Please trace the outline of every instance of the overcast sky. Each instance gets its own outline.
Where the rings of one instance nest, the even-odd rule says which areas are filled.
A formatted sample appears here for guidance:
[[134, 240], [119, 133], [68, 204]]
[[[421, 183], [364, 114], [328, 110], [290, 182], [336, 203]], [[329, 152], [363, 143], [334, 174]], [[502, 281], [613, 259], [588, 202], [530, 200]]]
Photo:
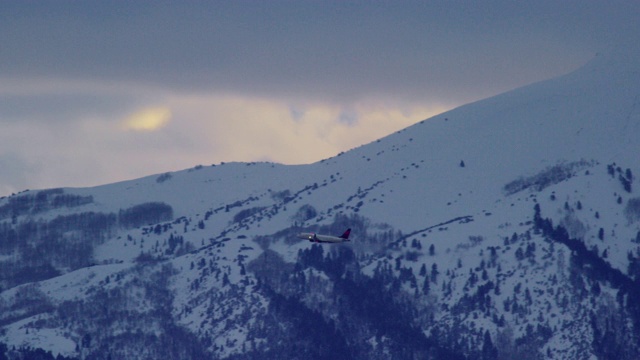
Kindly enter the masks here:
[[26, 189], [72, 186], [92, 186], [196, 166], [231, 161], [272, 161], [290, 164], [310, 163], [369, 142], [451, 108], [574, 70], [601, 52], [639, 35], [640, 1], [628, 1], [274, 1], [0, 1], [0, 196]]

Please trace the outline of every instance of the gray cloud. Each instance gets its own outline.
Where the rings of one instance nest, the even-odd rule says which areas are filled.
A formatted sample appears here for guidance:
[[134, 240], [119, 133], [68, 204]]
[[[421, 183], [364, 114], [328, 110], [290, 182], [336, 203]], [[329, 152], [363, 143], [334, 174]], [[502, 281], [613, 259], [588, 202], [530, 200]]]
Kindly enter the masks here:
[[414, 1], [370, 3], [293, 1], [265, 2], [91, 2], [50, 2], [38, 7], [28, 3], [10, 2], [0, 16], [0, 39], [3, 46], [0, 57], [1, 76], [22, 76], [49, 75], [87, 78], [131, 80], [180, 89], [221, 89], [245, 93], [305, 96], [341, 101], [372, 95], [388, 95], [413, 99], [457, 97], [465, 101], [566, 72], [578, 66], [616, 39], [631, 35], [640, 5], [624, 2], [578, 1], [547, 1], [526, 3], [507, 1], [476, 2], [472, 1], [422, 2]]
[[137, 102], [130, 97], [118, 96], [107, 96], [98, 93], [88, 94], [70, 93], [72, 94], [42, 94], [0, 95], [0, 102], [6, 105], [0, 107], [0, 123], [20, 121], [41, 122], [53, 123], [58, 122], [73, 122], [85, 116], [99, 116], [103, 114], [110, 114], [120, 112], [124, 109], [133, 109]]
[[[28, 187], [33, 183], [29, 181], [29, 178], [33, 176], [34, 172], [38, 172], [38, 166], [31, 163], [20, 155], [14, 152], [4, 152], [0, 154], [0, 196], [4, 196], [8, 194], [23, 190], [24, 185]], [[17, 184], [21, 184], [21, 188], [16, 187]]]

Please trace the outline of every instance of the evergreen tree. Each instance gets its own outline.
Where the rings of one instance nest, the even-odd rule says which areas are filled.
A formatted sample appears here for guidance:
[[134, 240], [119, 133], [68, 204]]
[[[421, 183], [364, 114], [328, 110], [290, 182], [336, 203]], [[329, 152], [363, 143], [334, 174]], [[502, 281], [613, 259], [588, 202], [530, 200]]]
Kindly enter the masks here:
[[423, 284], [423, 286], [422, 290], [425, 295], [428, 294], [429, 294], [430, 288], [430, 282], [428, 277], [425, 277]]
[[482, 350], [482, 354], [481, 358], [484, 360], [490, 360], [497, 359], [498, 355], [498, 351], [496, 347], [493, 343], [491, 337], [491, 336], [488, 330], [486, 330], [484, 336]]
[[422, 276], [426, 276], [427, 274], [426, 264], [423, 263], [420, 269], [419, 275]]

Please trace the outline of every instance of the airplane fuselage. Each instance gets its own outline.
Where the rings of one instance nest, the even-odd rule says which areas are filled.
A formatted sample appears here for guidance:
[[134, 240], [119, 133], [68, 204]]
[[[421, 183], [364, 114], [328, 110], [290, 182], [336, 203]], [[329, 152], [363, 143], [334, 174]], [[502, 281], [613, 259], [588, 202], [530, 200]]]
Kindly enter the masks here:
[[313, 233], [301, 233], [297, 235], [298, 238], [310, 241], [310, 242], [323, 243], [339, 243], [351, 241], [349, 239], [350, 229], [347, 230], [342, 236], [338, 236], [324, 235]]

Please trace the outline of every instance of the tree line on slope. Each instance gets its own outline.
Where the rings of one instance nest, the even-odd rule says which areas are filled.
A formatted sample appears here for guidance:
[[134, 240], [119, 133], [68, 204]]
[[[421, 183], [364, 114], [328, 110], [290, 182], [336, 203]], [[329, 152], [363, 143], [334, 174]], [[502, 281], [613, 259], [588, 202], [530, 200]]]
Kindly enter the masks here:
[[[113, 213], [83, 212], [66, 215], [59, 215], [50, 220], [28, 218], [20, 219], [15, 217], [10, 221], [0, 222], [0, 255], [10, 255], [0, 262], [0, 291], [25, 283], [43, 280], [57, 276], [66, 271], [70, 271], [92, 265], [94, 248], [113, 236], [118, 228], [129, 228], [173, 219], [173, 210], [169, 204], [153, 202], [134, 206], [128, 209], [120, 210], [118, 214]], [[39, 204], [38, 200], [29, 200], [32, 204]], [[38, 199], [42, 196], [35, 195], [28, 198]]]
[[[614, 268], [595, 251], [589, 250], [582, 240], [570, 237], [568, 232], [562, 225], [554, 226], [550, 218], [542, 218], [540, 206], [536, 204], [534, 208], [534, 228], [552, 241], [565, 245], [571, 250], [571, 262], [572, 270], [592, 280], [593, 284], [590, 290], [581, 292], [585, 295], [599, 296], [600, 292], [600, 283], [605, 283], [617, 290], [616, 298], [618, 307], [627, 315], [620, 317], [617, 309], [603, 309], [601, 313], [591, 315], [591, 326], [594, 332], [592, 346], [597, 355], [603, 358], [630, 359], [637, 359], [640, 354], [640, 304], [640, 280], [631, 278], [618, 269]], [[632, 326], [631, 332], [618, 330], [627, 328], [624, 324], [630, 317]]]

